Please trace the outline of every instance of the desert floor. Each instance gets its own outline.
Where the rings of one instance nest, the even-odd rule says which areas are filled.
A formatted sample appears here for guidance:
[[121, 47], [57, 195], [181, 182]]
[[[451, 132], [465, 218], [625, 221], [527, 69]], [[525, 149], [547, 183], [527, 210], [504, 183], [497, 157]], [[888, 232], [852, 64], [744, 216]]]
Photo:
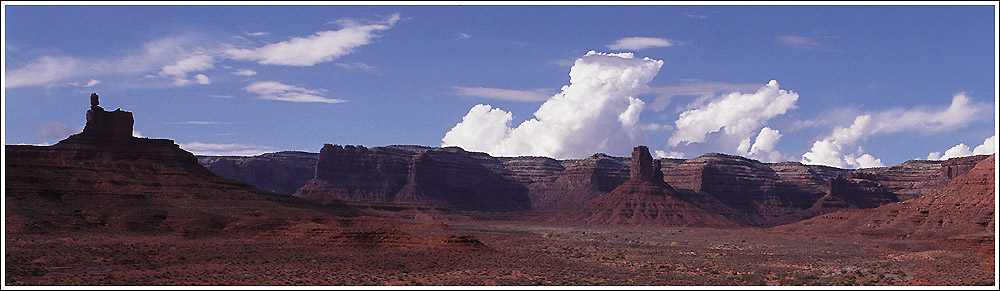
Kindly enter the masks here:
[[[995, 265], [993, 238], [984, 236], [944, 240], [910, 240], [852, 237], [825, 237], [777, 233], [759, 228], [743, 230], [546, 224], [502, 221], [452, 221], [433, 227], [404, 228], [405, 234], [371, 236], [359, 243], [345, 245], [317, 239], [302, 240], [295, 237], [240, 238], [222, 237], [187, 238], [164, 234], [113, 236], [96, 234], [55, 237], [48, 235], [7, 235], [5, 245], [7, 285], [428, 285], [840, 285], [993, 285]], [[473, 236], [471, 241], [449, 244], [421, 243], [420, 238], [438, 238], [443, 233]]]

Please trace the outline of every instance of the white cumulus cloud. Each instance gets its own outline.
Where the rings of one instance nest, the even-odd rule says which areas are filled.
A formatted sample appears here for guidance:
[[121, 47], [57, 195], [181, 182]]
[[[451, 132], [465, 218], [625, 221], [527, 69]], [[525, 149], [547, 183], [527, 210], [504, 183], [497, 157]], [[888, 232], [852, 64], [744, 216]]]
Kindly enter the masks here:
[[648, 90], [647, 83], [655, 77], [662, 65], [663, 61], [646, 58], [638, 59], [632, 53], [609, 54], [592, 51], [576, 60], [570, 71], [570, 84], [562, 87], [562, 91], [548, 99], [534, 114], [535, 118], [527, 120], [515, 127], [511, 127], [512, 113], [486, 105], [476, 105], [442, 140], [442, 146], [459, 146], [469, 150], [486, 152], [496, 156], [546, 156], [560, 159], [585, 157], [594, 153], [625, 154], [634, 146], [645, 142], [645, 134], [637, 123], [645, 103], [634, 97]]
[[[672, 147], [682, 144], [699, 143], [704, 142], [709, 134], [720, 132], [724, 134], [727, 140], [746, 140], [765, 125], [766, 121], [795, 107], [799, 94], [780, 89], [777, 81], [772, 80], [754, 93], [746, 94], [735, 92], [723, 96], [703, 106], [682, 112], [675, 122], [676, 132], [668, 139], [668, 145]], [[736, 149], [745, 153], [749, 147], [748, 140], [743, 147]]]
[[183, 149], [188, 151], [196, 155], [219, 156], [254, 156], [273, 151], [274, 149], [270, 147], [251, 144], [244, 144], [234, 143], [222, 144], [195, 142], [190, 142], [186, 143], [180, 143], [179, 146]]
[[995, 135], [986, 139], [983, 144], [978, 146], [973, 150], [973, 154], [978, 155], [985, 155], [992, 154], [996, 153], [997, 141], [997, 136]]
[[639, 50], [658, 47], [669, 47], [678, 44], [674, 41], [666, 38], [644, 37], [627, 37], [618, 40], [614, 43], [606, 46], [612, 50]]
[[324, 92], [320, 90], [307, 89], [274, 81], [261, 81], [252, 83], [244, 88], [245, 91], [258, 94], [261, 99], [296, 102], [311, 102], [334, 103], [342, 103], [348, 101], [341, 99], [328, 98], [321, 96]]
[[973, 149], [963, 143], [961, 143], [945, 151], [943, 155], [939, 152], [933, 152], [928, 155], [927, 160], [945, 160], [956, 157], [961, 157], [975, 155], [987, 155], [996, 153], [997, 138], [996, 134], [986, 139], [981, 145], [977, 146]]
[[[789, 158], [785, 156], [775, 149], [776, 144], [783, 135], [777, 130], [767, 127], [763, 127], [760, 131], [755, 140], [744, 155], [747, 157], [759, 160], [765, 162], [777, 162], [789, 160]], [[746, 141], [750, 141], [747, 137]]]
[[[933, 111], [922, 108], [918, 108], [907, 110], [897, 109], [867, 114], [859, 115], [849, 127], [836, 126], [831, 134], [814, 142], [812, 148], [802, 156], [802, 164], [817, 164], [838, 167], [856, 167], [861, 165], [856, 155], [863, 157], [867, 154], [849, 152], [860, 141], [874, 134], [883, 134], [907, 131], [923, 133], [931, 133], [960, 128], [978, 119], [982, 110], [988, 107], [977, 104], [972, 104], [969, 98], [963, 92], [954, 96], [949, 107], [942, 110]], [[873, 162], [879, 159], [870, 158]]]
[[875, 158], [869, 154], [864, 154], [856, 158], [852, 155], [848, 155], [844, 158], [849, 167], [857, 168], [863, 168], [884, 167], [884, 165], [880, 159]]
[[684, 158], [684, 153], [671, 151], [672, 152], [669, 152], [661, 150], [654, 150], [654, 155], [655, 153], [656, 158]]
[[358, 47], [369, 44], [377, 36], [377, 32], [388, 29], [400, 19], [399, 14], [395, 14], [383, 20], [372, 24], [361, 24], [355, 21], [347, 20], [336, 21], [344, 27], [338, 30], [321, 31], [306, 37], [297, 37], [281, 42], [269, 44], [263, 47], [247, 49], [240, 49], [234, 48], [225, 51], [232, 59], [256, 61], [260, 64], [269, 65], [302, 66], [312, 66], [319, 63], [328, 62], [351, 53]]

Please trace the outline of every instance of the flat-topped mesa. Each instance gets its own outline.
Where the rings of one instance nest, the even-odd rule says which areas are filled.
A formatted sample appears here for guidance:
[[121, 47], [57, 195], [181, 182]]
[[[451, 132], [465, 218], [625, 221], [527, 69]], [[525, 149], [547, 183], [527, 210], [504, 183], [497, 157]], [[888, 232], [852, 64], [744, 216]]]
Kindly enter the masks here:
[[[648, 147], [644, 146], [636, 146], [633, 150], [631, 157], [630, 180], [637, 181], [655, 181], [654, 172], [660, 172], [658, 167], [654, 168], [653, 160], [649, 152]], [[660, 181], [663, 181], [661, 171], [660, 175], [661, 177]]]
[[87, 111], [86, 117], [87, 121], [86, 125], [81, 136], [88, 138], [108, 140], [118, 140], [131, 138], [133, 134], [134, 119], [132, 113], [119, 109], [110, 112], [105, 110], [99, 106], [98, 95], [95, 93], [91, 95], [91, 109]]

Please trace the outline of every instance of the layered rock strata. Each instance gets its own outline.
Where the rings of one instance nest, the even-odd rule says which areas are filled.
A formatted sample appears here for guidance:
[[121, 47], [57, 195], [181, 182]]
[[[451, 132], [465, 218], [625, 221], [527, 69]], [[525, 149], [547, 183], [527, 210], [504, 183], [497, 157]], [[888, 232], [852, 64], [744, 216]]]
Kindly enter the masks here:
[[548, 221], [553, 222], [597, 224], [703, 227], [736, 227], [740, 225], [717, 212], [704, 209], [691, 202], [706, 203], [708, 199], [695, 201], [685, 200], [682, 195], [663, 180], [660, 161], [654, 162], [645, 146], [639, 146], [633, 149], [629, 179], [609, 193], [603, 194], [585, 202], [579, 206], [556, 212]]
[[413, 146], [392, 146], [369, 149], [362, 146], [343, 146], [326, 144], [320, 152], [314, 177], [296, 192], [295, 196], [323, 203], [327, 203], [339, 200], [381, 202], [422, 202], [456, 210], [502, 211], [526, 210], [532, 208], [527, 188], [503, 175], [505, 170], [501, 161], [482, 153], [471, 153], [455, 147], [447, 148], [436, 148]]
[[971, 156], [954, 158], [942, 161], [914, 160], [890, 167], [861, 169], [853, 170], [853, 177], [869, 180], [879, 183], [898, 196], [903, 200], [911, 199], [923, 196], [947, 185], [952, 179], [968, 172], [980, 161], [986, 159], [986, 155]]
[[876, 208], [863, 210], [844, 210], [823, 215], [793, 224], [779, 227], [780, 231], [903, 238], [944, 238], [959, 235], [983, 235], [993, 238], [995, 226], [995, 155], [991, 155], [978, 163], [966, 173], [951, 180], [946, 186], [921, 197], [900, 202], [887, 204]]
[[686, 161], [668, 172], [665, 177], [666, 181], [680, 189], [688, 189], [716, 199], [736, 211], [732, 216], [749, 225], [768, 226], [776, 223], [781, 217], [794, 214], [810, 207], [821, 197], [825, 195], [822, 187], [813, 188], [810, 184], [821, 184], [824, 177], [810, 172], [808, 168], [801, 168], [807, 172], [800, 175], [800, 181], [786, 179], [795, 174], [787, 173], [780, 174], [767, 164], [741, 157], [721, 154], [708, 154]]
[[[362, 146], [328, 146], [317, 156], [315, 169], [310, 179], [306, 180], [304, 163], [300, 164], [295, 178], [281, 179], [288, 182], [280, 188], [287, 191], [302, 183], [296, 190], [297, 196], [324, 203], [340, 200], [371, 202], [413, 202], [457, 210], [504, 211], [534, 209], [539, 210], [570, 208], [607, 193], [624, 183], [635, 170], [643, 176], [660, 173], [664, 177], [651, 179], [667, 181], [684, 197], [703, 202], [703, 208], [725, 210], [727, 217], [744, 224], [765, 227], [790, 223], [842, 209], [864, 209], [922, 196], [944, 186], [951, 179], [966, 172], [985, 156], [955, 158], [945, 161], [910, 161], [890, 167], [851, 170], [793, 162], [765, 163], [741, 157], [722, 154], [708, 154], [692, 159], [656, 159], [662, 168], [658, 171], [632, 165], [632, 159], [597, 154], [583, 159], [559, 160], [543, 157], [492, 157], [483, 153], [470, 153], [457, 148], [435, 148], [416, 146], [391, 146], [368, 149]], [[241, 179], [269, 189], [279, 180], [269, 178], [290, 172], [291, 161], [271, 159], [279, 170]], [[222, 175], [233, 175], [233, 166], [221, 158], [203, 157], [202, 161]], [[471, 184], [479, 184], [494, 190], [482, 190]], [[475, 202], [467, 201], [474, 197], [484, 197]], [[248, 159], [265, 160], [263, 156]], [[523, 203], [526, 191], [528, 205]]]
[[589, 199], [611, 191], [628, 179], [629, 175], [629, 159], [608, 156], [604, 154], [596, 154], [585, 159], [558, 161], [550, 158], [540, 157], [527, 157], [499, 158], [503, 163], [509, 178], [523, 184], [528, 188], [532, 207], [536, 209], [546, 209], [575, 206]]
[[203, 166], [217, 175], [246, 182], [259, 188], [283, 194], [293, 194], [315, 175], [316, 164], [319, 155], [315, 153], [292, 151], [282, 151], [284, 152], [266, 153], [261, 155], [248, 157], [236, 156], [198, 156], [198, 162]]

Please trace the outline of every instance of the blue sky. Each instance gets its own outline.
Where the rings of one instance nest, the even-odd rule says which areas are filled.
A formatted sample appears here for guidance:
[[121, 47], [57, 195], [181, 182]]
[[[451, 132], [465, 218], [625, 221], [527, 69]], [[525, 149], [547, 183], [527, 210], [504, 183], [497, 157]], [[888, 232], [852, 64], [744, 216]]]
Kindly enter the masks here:
[[451, 145], [498, 155], [542, 155], [578, 159], [599, 152], [625, 157], [634, 145], [647, 144], [656, 156], [693, 158], [710, 151], [737, 154], [765, 161], [795, 161], [851, 168], [895, 164], [908, 160], [996, 152], [996, 2], [980, 6], [234, 6], [22, 6], [4, 5], [4, 144], [53, 144], [84, 127], [90, 92], [100, 93], [104, 108], [134, 111], [138, 136], [172, 139], [195, 154], [253, 154], [283, 150], [318, 151], [324, 143], [380, 146], [396, 144]]

